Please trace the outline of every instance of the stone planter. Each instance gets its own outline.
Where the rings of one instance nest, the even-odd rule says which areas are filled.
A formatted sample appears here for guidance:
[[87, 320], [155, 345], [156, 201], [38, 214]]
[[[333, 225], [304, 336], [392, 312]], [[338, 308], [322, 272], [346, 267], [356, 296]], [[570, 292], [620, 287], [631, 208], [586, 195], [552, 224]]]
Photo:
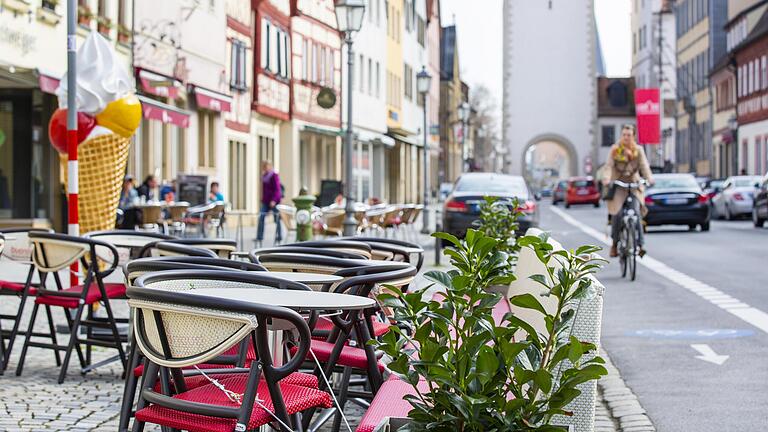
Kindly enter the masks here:
[[[391, 417], [387, 417], [378, 425], [374, 432], [395, 432], [402, 427], [410, 423], [408, 418]], [[572, 426], [554, 426], [560, 428], [565, 432], [575, 432], [575, 428]]]

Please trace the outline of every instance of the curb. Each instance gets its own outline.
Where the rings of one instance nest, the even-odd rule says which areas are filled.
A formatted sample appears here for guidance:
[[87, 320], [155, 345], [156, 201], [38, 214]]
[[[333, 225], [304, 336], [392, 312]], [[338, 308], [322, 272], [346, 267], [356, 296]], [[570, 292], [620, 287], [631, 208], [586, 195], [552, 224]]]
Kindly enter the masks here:
[[596, 421], [596, 431], [639, 432], [656, 432], [656, 429], [636, 396], [622, 379], [618, 370], [614, 365], [606, 352], [601, 348], [600, 355], [604, 360], [608, 375], [598, 381], [598, 389], [600, 397], [612, 423], [612, 427], [600, 417], [598, 407], [598, 417]]

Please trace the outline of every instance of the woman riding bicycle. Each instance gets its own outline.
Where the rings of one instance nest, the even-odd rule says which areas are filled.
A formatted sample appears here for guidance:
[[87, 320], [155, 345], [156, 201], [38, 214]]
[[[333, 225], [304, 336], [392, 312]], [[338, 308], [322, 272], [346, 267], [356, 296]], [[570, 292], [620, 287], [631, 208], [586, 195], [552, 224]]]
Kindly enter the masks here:
[[[614, 180], [626, 183], [638, 183], [643, 177], [650, 186], [653, 182], [651, 170], [644, 152], [635, 141], [635, 127], [630, 125], [625, 125], [622, 129], [620, 141], [612, 145], [605, 165], [603, 184], [608, 188], [607, 205], [611, 223], [612, 245], [610, 251], [610, 257], [618, 257], [617, 247], [621, 228], [621, 218], [614, 217], [621, 212], [629, 190], [613, 184]], [[633, 203], [635, 207], [635, 211], [643, 216], [648, 212], [644, 204], [642, 188], [637, 188], [634, 192], [635, 199]], [[642, 228], [639, 232], [638, 245], [640, 249], [640, 257], [645, 254]]]

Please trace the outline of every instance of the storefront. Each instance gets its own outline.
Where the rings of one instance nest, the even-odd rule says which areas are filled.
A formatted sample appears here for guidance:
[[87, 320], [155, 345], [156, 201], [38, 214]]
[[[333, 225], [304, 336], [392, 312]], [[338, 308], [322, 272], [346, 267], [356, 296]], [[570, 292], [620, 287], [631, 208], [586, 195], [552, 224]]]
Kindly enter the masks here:
[[418, 203], [422, 201], [423, 179], [422, 170], [423, 148], [422, 143], [411, 136], [406, 136], [394, 133], [389, 133], [394, 140], [396, 145], [387, 151], [388, 192], [387, 196], [390, 203]]
[[355, 131], [355, 150], [353, 160], [353, 184], [356, 200], [365, 202], [372, 198], [383, 200], [387, 197], [385, 185], [387, 178], [385, 174], [385, 159], [386, 150], [395, 146], [395, 140], [388, 136], [370, 132], [361, 129]]

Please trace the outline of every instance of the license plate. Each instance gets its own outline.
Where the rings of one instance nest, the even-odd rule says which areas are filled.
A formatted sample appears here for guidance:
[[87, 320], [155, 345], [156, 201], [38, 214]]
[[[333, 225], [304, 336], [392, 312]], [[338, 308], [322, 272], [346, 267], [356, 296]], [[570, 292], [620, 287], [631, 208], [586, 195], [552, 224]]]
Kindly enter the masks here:
[[688, 199], [684, 198], [676, 198], [674, 199], [667, 199], [665, 200], [665, 204], [670, 205], [683, 205], [688, 203]]
[[577, 193], [577, 195], [587, 195], [588, 193], [588, 191], [586, 190], [578, 190]]

